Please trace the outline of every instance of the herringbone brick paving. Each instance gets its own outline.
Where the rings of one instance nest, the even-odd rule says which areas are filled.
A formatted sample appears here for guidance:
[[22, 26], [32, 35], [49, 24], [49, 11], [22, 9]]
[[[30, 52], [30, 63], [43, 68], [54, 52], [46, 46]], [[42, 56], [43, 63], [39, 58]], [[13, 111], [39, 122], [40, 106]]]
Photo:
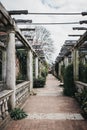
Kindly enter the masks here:
[[29, 115], [26, 119], [25, 119], [17, 121], [13, 121], [13, 120], [8, 124], [4, 130], [87, 130], [87, 121], [83, 119], [80, 113], [81, 113], [81, 111], [78, 104], [75, 100], [74, 98], [70, 98], [70, 97], [63, 96], [62, 91], [62, 87], [59, 87], [60, 82], [53, 76], [50, 73], [47, 77], [47, 81], [45, 87], [45, 88], [36, 89], [34, 90], [38, 93], [37, 94], [36, 96], [30, 96], [28, 100], [26, 101], [24, 105], [24, 110], [32, 117], [31, 119]]

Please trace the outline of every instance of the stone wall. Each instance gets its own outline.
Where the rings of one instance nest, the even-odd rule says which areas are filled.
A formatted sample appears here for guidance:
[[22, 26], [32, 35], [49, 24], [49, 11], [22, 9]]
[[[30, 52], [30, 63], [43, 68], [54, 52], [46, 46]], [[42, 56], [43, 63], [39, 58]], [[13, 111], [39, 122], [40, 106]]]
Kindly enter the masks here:
[[87, 84], [79, 81], [75, 81], [76, 88], [78, 92], [82, 92], [82, 90], [87, 89]]

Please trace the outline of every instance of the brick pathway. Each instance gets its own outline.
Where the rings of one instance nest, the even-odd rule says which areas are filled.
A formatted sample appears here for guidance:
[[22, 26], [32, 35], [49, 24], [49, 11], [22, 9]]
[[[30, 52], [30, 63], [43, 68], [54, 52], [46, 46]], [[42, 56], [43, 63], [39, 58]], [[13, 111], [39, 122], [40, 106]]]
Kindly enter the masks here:
[[25, 119], [17, 121], [13, 121], [13, 119], [4, 130], [87, 130], [87, 121], [84, 120], [80, 113], [81, 113], [81, 111], [79, 107], [77, 101], [76, 103], [75, 99], [69, 97], [63, 96], [62, 91], [62, 87], [59, 87], [60, 82], [54, 77], [52, 75], [48, 75], [47, 80], [45, 87], [45, 88], [36, 89], [34, 90], [38, 93], [37, 94], [36, 96], [30, 96], [28, 100], [25, 102], [24, 107], [23, 105], [25, 111], [28, 113], [28, 117]]

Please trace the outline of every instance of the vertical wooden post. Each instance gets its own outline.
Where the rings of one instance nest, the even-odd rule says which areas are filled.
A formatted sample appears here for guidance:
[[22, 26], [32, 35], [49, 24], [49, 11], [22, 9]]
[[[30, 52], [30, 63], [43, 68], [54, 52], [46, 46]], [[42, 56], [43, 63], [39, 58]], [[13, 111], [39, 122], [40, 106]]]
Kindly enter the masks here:
[[73, 53], [73, 66], [74, 76], [74, 80], [78, 80], [79, 76], [79, 56], [78, 49], [76, 48], [74, 48]]
[[38, 78], [38, 57], [35, 57], [35, 78]]

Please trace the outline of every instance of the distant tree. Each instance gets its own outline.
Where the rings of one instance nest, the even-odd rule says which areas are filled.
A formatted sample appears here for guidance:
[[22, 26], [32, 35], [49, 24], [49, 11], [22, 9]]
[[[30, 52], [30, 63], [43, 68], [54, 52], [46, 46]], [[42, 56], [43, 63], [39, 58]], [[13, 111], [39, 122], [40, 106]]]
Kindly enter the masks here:
[[50, 62], [52, 62], [52, 55], [54, 51], [53, 40], [51, 38], [51, 34], [50, 33], [45, 27], [41, 26], [36, 26], [35, 28], [35, 32], [32, 34], [34, 39], [34, 44], [38, 44], [41, 45], [41, 48], [43, 51], [47, 60]]

